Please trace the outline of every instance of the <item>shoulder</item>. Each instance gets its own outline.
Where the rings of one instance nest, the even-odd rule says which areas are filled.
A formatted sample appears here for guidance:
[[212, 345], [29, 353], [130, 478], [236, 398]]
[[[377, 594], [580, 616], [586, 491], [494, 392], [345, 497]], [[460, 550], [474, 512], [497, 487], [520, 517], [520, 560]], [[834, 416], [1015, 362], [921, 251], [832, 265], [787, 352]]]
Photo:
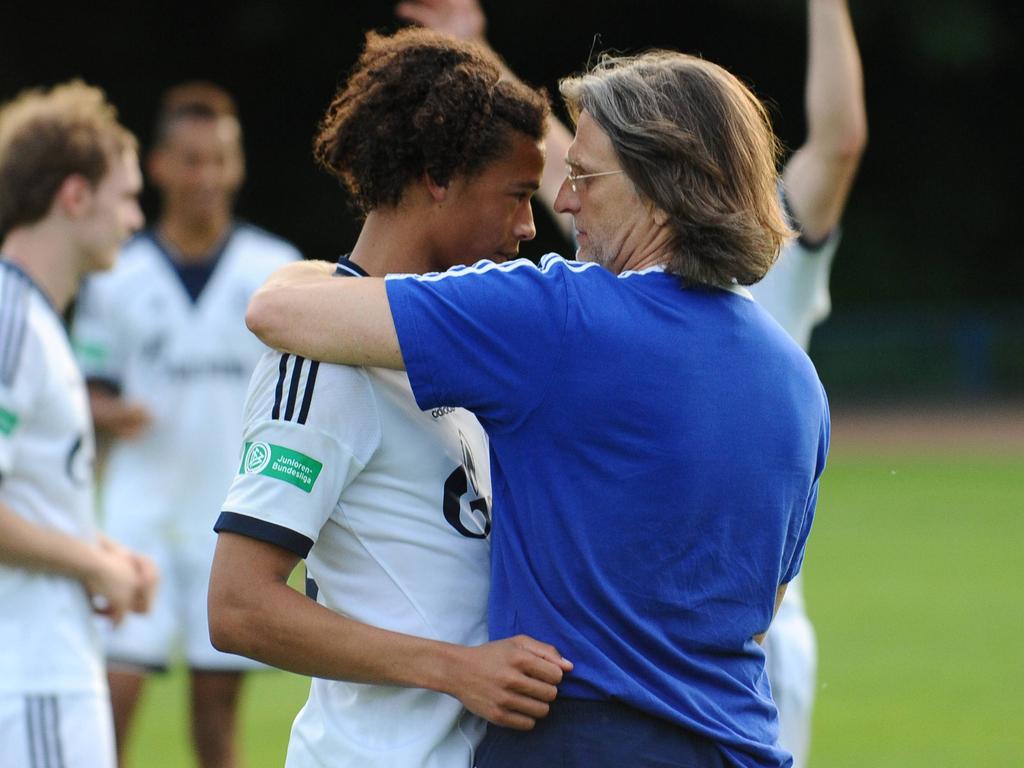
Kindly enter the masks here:
[[389, 294], [395, 289], [399, 291], [413, 286], [435, 288], [438, 292], [454, 294], [465, 293], [467, 297], [476, 296], [488, 301], [490, 296], [500, 296], [502, 301], [512, 306], [534, 303], [542, 295], [563, 296], [566, 276], [590, 270], [603, 271], [599, 266], [569, 261], [555, 254], [547, 254], [537, 264], [524, 258], [502, 263], [484, 260], [471, 265], [453, 267], [445, 272], [386, 276]]
[[7, 387], [12, 386], [20, 369], [24, 367], [25, 349], [28, 340], [32, 335], [33, 294], [35, 290], [30, 278], [18, 269], [3, 262], [0, 266], [0, 384]]
[[250, 417], [315, 424], [328, 427], [354, 406], [375, 411], [375, 400], [371, 378], [365, 369], [322, 362], [287, 353], [268, 350], [261, 358], [253, 374], [248, 406]]
[[246, 258], [262, 260], [268, 263], [281, 264], [302, 259], [302, 255], [292, 243], [249, 222], [241, 221], [236, 224], [233, 235], [233, 239], [247, 250]]
[[136, 234], [122, 247], [115, 265], [110, 271], [96, 274], [102, 276], [120, 274], [131, 274], [143, 271], [148, 271], [155, 260], [166, 258], [160, 245], [151, 231], [147, 230]]

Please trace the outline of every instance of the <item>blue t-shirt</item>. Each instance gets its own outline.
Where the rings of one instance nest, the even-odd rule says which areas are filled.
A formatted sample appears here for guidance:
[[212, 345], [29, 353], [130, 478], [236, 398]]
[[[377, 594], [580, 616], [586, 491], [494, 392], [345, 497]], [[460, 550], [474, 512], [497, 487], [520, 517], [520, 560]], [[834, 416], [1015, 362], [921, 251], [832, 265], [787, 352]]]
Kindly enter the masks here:
[[488, 261], [440, 274], [389, 277], [387, 291], [404, 359], [419, 407], [463, 406], [475, 412], [491, 438], [493, 495], [492, 578], [489, 618], [492, 639], [524, 633], [555, 645], [576, 667], [560, 686], [560, 696], [619, 700], [713, 739], [736, 765], [784, 766], [790, 757], [776, 746], [777, 718], [765, 674], [763, 650], [751, 638], [769, 627], [778, 586], [788, 582], [799, 572], [827, 450], [830, 420], [822, 386], [808, 357], [743, 289], [684, 288], [678, 278], [657, 269], [622, 274], [548, 255], [536, 266], [524, 259], [499, 266]]

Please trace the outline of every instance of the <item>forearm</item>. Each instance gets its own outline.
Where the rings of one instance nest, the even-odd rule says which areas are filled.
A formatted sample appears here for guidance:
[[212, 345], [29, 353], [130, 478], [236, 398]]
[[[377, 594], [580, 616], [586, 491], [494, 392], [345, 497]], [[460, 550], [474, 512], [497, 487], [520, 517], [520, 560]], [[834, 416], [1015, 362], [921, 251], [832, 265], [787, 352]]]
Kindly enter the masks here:
[[[782, 584], [777, 590], [773, 612], [773, 618], [777, 614], [785, 595], [788, 585], [789, 584]], [[752, 638], [759, 644], [763, 646], [768, 630], [764, 630], [766, 631], [756, 635]]]
[[404, 365], [383, 279], [336, 280], [331, 277], [333, 269], [322, 262], [305, 262], [278, 269], [252, 299], [245, 318], [248, 328], [270, 347], [311, 359], [351, 365], [403, 369]]
[[26, 519], [5, 505], [0, 503], [0, 561], [6, 565], [33, 571], [58, 574], [74, 578], [84, 583], [99, 570], [101, 558], [97, 544], [74, 537], [56, 529], [41, 526]]
[[240, 654], [304, 675], [369, 684], [424, 688], [452, 695], [474, 713], [507, 727], [530, 728], [537, 718], [547, 714], [548, 704], [557, 694], [556, 686], [572, 667], [553, 647], [522, 635], [474, 647], [455, 645], [376, 628], [335, 613], [289, 588], [287, 579], [299, 557], [286, 549], [234, 533], [220, 533], [209, 585], [209, 624], [212, 644], [220, 650]]
[[92, 417], [95, 428], [98, 432], [112, 432], [116, 430], [124, 405], [119, 395], [106, 391], [101, 385], [89, 384], [89, 398]]
[[256, 599], [214, 603], [211, 592], [211, 629], [214, 645], [222, 650], [243, 655], [298, 674], [360, 683], [412, 687], [448, 692], [445, 685], [460, 650], [457, 646], [379, 629], [347, 618], [320, 605], [280, 581], [259, 590]]
[[101, 437], [125, 438], [130, 439], [138, 436], [151, 424], [151, 414], [141, 403], [127, 401], [118, 394], [111, 390], [109, 386], [98, 382], [90, 382], [89, 387], [90, 407], [95, 428]]
[[859, 158], [866, 141], [867, 123], [864, 99], [862, 65], [846, 0], [812, 0], [809, 4], [809, 37], [808, 70], [805, 96], [808, 128], [808, 140], [826, 154], [840, 158]]
[[867, 139], [867, 126], [860, 59], [846, 0], [808, 0], [809, 19], [808, 68], [805, 94], [807, 126], [807, 139], [786, 165], [783, 176], [787, 196], [804, 238], [815, 241], [825, 238], [841, 218]]

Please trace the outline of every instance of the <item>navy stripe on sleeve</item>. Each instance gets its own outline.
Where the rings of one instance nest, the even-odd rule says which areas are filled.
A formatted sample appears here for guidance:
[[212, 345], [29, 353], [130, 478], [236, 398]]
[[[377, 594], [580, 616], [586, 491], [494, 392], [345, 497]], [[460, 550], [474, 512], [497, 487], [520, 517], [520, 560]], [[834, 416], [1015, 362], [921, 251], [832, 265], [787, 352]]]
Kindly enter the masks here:
[[280, 409], [283, 392], [284, 382], [286, 374], [289, 355], [288, 353], [282, 353], [279, 365], [279, 374], [275, 391], [275, 400], [271, 416], [272, 419], [280, 419]]
[[[294, 421], [299, 424], [306, 424], [312, 401], [320, 361], [311, 360], [303, 383], [303, 369], [307, 360], [303, 357], [290, 355], [284, 352], [281, 356], [272, 410], [270, 419], [277, 420]], [[288, 391], [285, 397], [286, 381]], [[287, 372], [291, 364], [291, 373]]]
[[216, 533], [227, 532], [239, 534], [284, 548], [302, 558], [307, 556], [314, 543], [311, 539], [288, 528], [242, 514], [228, 511], [222, 511], [214, 527]]
[[288, 396], [287, 404], [284, 416], [284, 420], [291, 420], [294, 413], [297, 399], [299, 385], [301, 378], [302, 369], [305, 362], [305, 358], [300, 356], [296, 356], [295, 363], [292, 373]]
[[307, 419], [311, 403], [320, 361], [311, 361], [310, 369], [308, 373], [301, 407], [297, 421], [300, 424], [305, 424]]

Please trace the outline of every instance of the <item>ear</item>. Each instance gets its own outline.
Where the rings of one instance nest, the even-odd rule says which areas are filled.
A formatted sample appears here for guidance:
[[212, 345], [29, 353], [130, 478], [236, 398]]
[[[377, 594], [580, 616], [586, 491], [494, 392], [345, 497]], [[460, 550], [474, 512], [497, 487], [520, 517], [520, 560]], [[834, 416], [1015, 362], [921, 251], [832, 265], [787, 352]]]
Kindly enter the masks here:
[[656, 206], [653, 211], [653, 220], [657, 226], [662, 227], [668, 223], [670, 217], [668, 213]]
[[67, 218], [76, 219], [82, 216], [88, 209], [91, 203], [94, 192], [93, 187], [85, 177], [80, 174], [72, 174], [64, 178], [55, 195], [54, 204]]
[[448, 185], [442, 186], [433, 180], [428, 173], [424, 172], [423, 177], [423, 181], [431, 197], [435, 203], [443, 203], [446, 199], [448, 195]]
[[167, 155], [161, 148], [155, 148], [150, 151], [146, 158], [146, 174], [155, 185], [162, 186], [162, 182], [167, 161]]

